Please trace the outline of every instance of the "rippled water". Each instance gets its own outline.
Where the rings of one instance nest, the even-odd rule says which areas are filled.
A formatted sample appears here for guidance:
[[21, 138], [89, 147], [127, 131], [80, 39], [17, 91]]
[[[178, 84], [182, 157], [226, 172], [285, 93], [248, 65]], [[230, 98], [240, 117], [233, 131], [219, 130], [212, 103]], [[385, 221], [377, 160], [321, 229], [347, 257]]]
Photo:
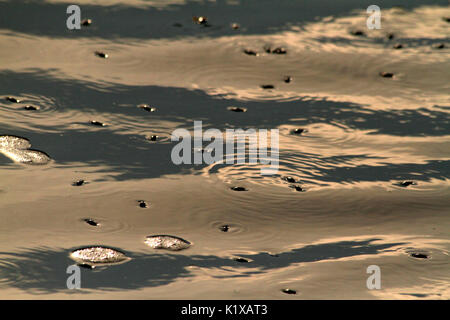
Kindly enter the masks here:
[[[343, 299], [450, 299], [450, 183], [450, 85], [450, 9], [447, 1], [382, 1], [382, 30], [367, 30], [365, 8], [357, 1], [187, 1], [118, 1], [78, 1], [84, 18], [92, 18], [92, 25], [73, 32], [65, 27], [67, 0], [2, 0], [0, 10], [0, 298], [94, 298]], [[261, 164], [211, 164], [175, 165], [171, 160], [171, 134], [176, 128], [194, 129], [194, 121], [202, 120], [204, 129], [279, 129], [279, 172], [273, 176], [260, 175]], [[128, 259], [125, 263], [81, 270], [81, 290], [68, 290], [66, 268], [74, 263], [69, 254], [90, 247], [112, 248]], [[181, 251], [155, 250], [153, 235], [167, 235], [185, 245]], [[367, 290], [367, 266], [376, 264], [381, 268], [382, 290]], [[209, 28], [192, 22], [192, 16], [208, 16]], [[264, 48], [286, 48], [286, 54], [272, 54]], [[96, 50], [108, 54], [107, 60], [95, 55]], [[379, 76], [381, 72], [394, 73], [392, 78]], [[30, 166], [30, 159], [39, 160], [40, 166]], [[247, 191], [237, 192], [231, 187], [242, 187]]]

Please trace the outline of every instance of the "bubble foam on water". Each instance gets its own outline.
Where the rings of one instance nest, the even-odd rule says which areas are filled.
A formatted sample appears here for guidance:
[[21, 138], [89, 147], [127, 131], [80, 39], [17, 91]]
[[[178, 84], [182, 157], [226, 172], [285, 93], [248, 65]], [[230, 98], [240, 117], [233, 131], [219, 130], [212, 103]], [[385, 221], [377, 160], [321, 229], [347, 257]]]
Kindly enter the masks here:
[[28, 164], [46, 164], [52, 160], [48, 155], [41, 151], [38, 150], [28, 149], [32, 146], [28, 139], [15, 136], [0, 136], [0, 152], [12, 160], [16, 162]]
[[152, 236], [148, 236], [145, 241], [146, 244], [152, 248], [157, 249], [164, 249], [173, 251], [177, 251], [189, 248], [191, 245], [191, 243], [181, 238], [173, 236], [167, 235], [154, 235]]
[[31, 147], [31, 144], [28, 139], [15, 136], [0, 136], [0, 149], [26, 149]]
[[114, 249], [105, 247], [96, 246], [79, 249], [74, 251], [70, 253], [70, 258], [80, 263], [92, 265], [101, 265], [122, 263], [127, 261], [130, 259], [123, 253]]

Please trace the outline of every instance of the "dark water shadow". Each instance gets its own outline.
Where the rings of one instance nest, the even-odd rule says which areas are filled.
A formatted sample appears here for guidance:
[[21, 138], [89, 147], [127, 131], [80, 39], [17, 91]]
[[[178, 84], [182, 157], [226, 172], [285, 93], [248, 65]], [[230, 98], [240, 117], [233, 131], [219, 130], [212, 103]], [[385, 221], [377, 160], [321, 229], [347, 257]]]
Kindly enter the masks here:
[[[193, 129], [193, 120], [202, 120], [204, 128], [216, 128], [222, 131], [228, 128], [240, 128], [271, 129], [282, 125], [303, 126], [316, 123], [337, 124], [349, 129], [372, 130], [374, 135], [381, 134], [400, 136], [441, 136], [449, 134], [448, 125], [450, 118], [446, 111], [428, 110], [423, 108], [412, 110], [372, 110], [359, 104], [323, 100], [293, 101], [284, 102], [264, 101], [243, 102], [236, 100], [227, 100], [211, 96], [199, 90], [153, 86], [130, 86], [107, 83], [96, 83], [56, 78], [41, 69], [28, 72], [18, 73], [7, 71], [0, 72], [0, 95], [13, 95], [30, 94], [34, 96], [50, 98], [53, 104], [39, 114], [44, 117], [48, 115], [49, 121], [34, 127], [32, 131], [18, 128], [15, 123], [1, 123], [0, 134], [23, 136], [33, 141], [33, 146], [48, 153], [58, 164], [67, 165], [80, 161], [95, 167], [107, 167], [106, 171], [116, 170], [118, 174], [114, 179], [144, 178], [157, 177], [167, 174], [189, 172], [193, 165], [175, 165], [171, 160], [171, 151], [176, 142], [170, 142], [170, 133], [177, 128]], [[449, 162], [440, 160], [416, 163], [415, 158], [405, 164], [367, 165], [353, 166], [351, 160], [374, 159], [366, 154], [328, 157], [299, 152], [295, 156], [327, 164], [341, 164], [332, 168], [316, 167], [311, 178], [323, 181], [372, 181], [402, 179], [428, 180], [432, 178], [443, 179], [449, 176]], [[151, 143], [145, 140], [145, 134], [154, 134], [152, 125], [162, 121], [177, 123], [164, 129], [167, 141]], [[93, 113], [112, 114], [119, 123], [93, 130], [89, 123]], [[144, 101], [157, 107], [157, 112], [149, 113], [135, 107]], [[244, 113], [231, 112], [226, 108], [231, 105], [243, 105], [249, 110]], [[4, 112], [15, 112], [10, 109], [2, 110], [11, 104], [0, 100], [0, 115]], [[127, 133], [128, 127], [135, 125], [142, 129], [140, 134]], [[120, 122], [123, 116], [129, 121], [126, 125]], [[100, 121], [110, 122], [107, 115]], [[4, 164], [9, 162], [2, 157], [0, 163]], [[417, 172], [425, 173], [418, 178]], [[51, 124], [52, 118], [59, 122]], [[63, 134], [51, 132], [55, 130]], [[194, 168], [202, 168], [202, 164]], [[301, 118], [306, 120], [291, 120]]]
[[324, 36], [320, 37], [316, 37], [315, 40], [323, 44], [329, 43], [343, 45], [351, 46], [359, 42], [381, 44], [388, 48], [392, 48], [395, 43], [400, 43], [406, 47], [404, 48], [417, 48], [428, 47], [439, 44], [444, 43], [448, 43], [450, 40], [450, 36], [442, 35], [441, 37], [427, 38], [422, 38], [416, 37], [410, 38], [406, 35], [404, 36], [397, 36], [395, 40], [391, 40], [387, 41], [384, 37], [373, 38], [363, 37], [351, 39], [347, 38], [339, 37], [328, 37]]
[[[432, 179], [447, 180], [450, 176], [450, 161], [440, 160], [430, 160], [423, 164], [417, 163], [394, 164], [390, 163], [378, 166], [362, 165], [357, 167], [345, 166], [336, 167], [321, 170], [319, 177], [315, 176], [311, 176], [316, 180], [337, 182], [341, 183], [345, 182], [349, 183], [367, 181], [380, 181], [403, 180], [429, 181]], [[418, 172], [422, 173], [422, 175], [418, 176]]]
[[[224, 0], [210, 1], [186, 1], [182, 4], [174, 4], [161, 8], [128, 6], [124, 4], [120, 5], [103, 6], [86, 4], [81, 5], [82, 18], [92, 18], [94, 22], [91, 26], [77, 31], [68, 30], [66, 24], [68, 3], [49, 3], [43, 0], [7, 0], [0, 2], [0, 29], [40, 36], [72, 38], [89, 37], [97, 37], [119, 41], [123, 38], [151, 39], [185, 37], [183, 36], [214, 37], [239, 33], [250, 34], [267, 34], [286, 29], [291, 25], [302, 25], [322, 17], [332, 16], [336, 17], [348, 15], [352, 10], [364, 10], [373, 3], [369, 1], [351, 0], [294, 1], [290, 0], [254, 0], [238, 1], [238, 6]], [[407, 9], [425, 5], [436, 5], [445, 6], [449, 3], [444, 0], [379, 0], [376, 4], [384, 10], [399, 5]], [[205, 27], [193, 24], [192, 19], [194, 15], [208, 17], [212, 27]], [[237, 31], [230, 28], [232, 22], [239, 22], [244, 29]], [[182, 27], [175, 27], [174, 23], [180, 23]]]
[[[372, 134], [384, 134], [400, 136], [440, 136], [449, 134], [450, 115], [445, 111], [431, 110], [424, 108], [401, 110], [392, 109], [384, 110], [374, 110], [362, 105], [350, 102], [337, 102], [309, 96], [307, 100], [285, 101], [243, 101], [232, 99], [221, 99], [221, 96], [212, 96], [200, 90], [154, 86], [130, 86], [105, 82], [99, 83], [70, 79], [58, 78], [52, 75], [50, 71], [35, 69], [28, 72], [20, 72], [4, 71], [0, 72], [0, 97], [9, 95], [18, 96], [24, 93], [51, 98], [54, 103], [54, 111], [60, 112], [71, 110], [88, 113], [93, 112], [105, 112], [134, 117], [137, 123], [150, 119], [160, 119], [185, 123], [180, 127], [193, 128], [193, 120], [203, 120], [205, 127], [223, 129], [231, 127], [248, 128], [274, 128], [282, 124], [295, 125], [306, 125], [319, 122], [331, 124], [338, 123], [352, 129], [376, 131]], [[146, 113], [135, 107], [144, 101], [159, 108], [156, 113]], [[233, 113], [226, 109], [231, 105], [245, 106], [249, 111], [245, 113]], [[70, 119], [69, 123], [85, 123], [85, 119]], [[1, 99], [0, 108], [9, 104]], [[306, 121], [290, 120], [295, 118], [306, 118]], [[61, 129], [49, 123], [48, 128]], [[440, 107], [445, 110], [448, 106]]]
[[[359, 241], [345, 241], [307, 246], [285, 252], [280, 253], [275, 256], [264, 253], [239, 256], [252, 260], [248, 263], [241, 263], [229, 258], [207, 255], [158, 254], [153, 252], [149, 254], [125, 253], [133, 259], [123, 264], [90, 270], [81, 268], [81, 288], [109, 291], [116, 290], [131, 290], [166, 285], [176, 281], [181, 278], [194, 277], [186, 267], [197, 267], [205, 269], [219, 269], [223, 271], [220, 276], [212, 276], [218, 278], [250, 277], [255, 274], [260, 274], [287, 267], [297, 263], [324, 261], [366, 255], [375, 255], [390, 251], [396, 251], [395, 247], [405, 243], [373, 243], [381, 239], [370, 239]], [[19, 288], [37, 294], [54, 293], [63, 291], [72, 292], [65, 287], [68, 275], [66, 271], [67, 267], [75, 263], [68, 258], [68, 251], [43, 248], [37, 248], [14, 253], [10, 252], [0, 252], [0, 288], [3, 286]]]

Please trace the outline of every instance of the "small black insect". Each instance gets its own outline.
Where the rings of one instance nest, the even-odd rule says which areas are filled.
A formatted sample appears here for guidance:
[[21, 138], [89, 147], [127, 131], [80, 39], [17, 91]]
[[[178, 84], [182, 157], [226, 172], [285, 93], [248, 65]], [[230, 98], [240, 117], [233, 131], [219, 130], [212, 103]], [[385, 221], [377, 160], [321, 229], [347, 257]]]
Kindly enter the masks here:
[[301, 186], [297, 185], [290, 185], [289, 187], [294, 189], [299, 192], [303, 192], [305, 191]]
[[292, 289], [286, 288], [287, 289], [282, 289], [281, 291], [286, 294], [294, 294], [294, 296], [297, 292], [297, 291]]
[[302, 128], [297, 128], [293, 130], [292, 129], [292, 133], [297, 135], [301, 135], [302, 133], [307, 132], [307, 130]]
[[274, 85], [261, 85], [261, 88], [264, 89], [274, 89], [275, 88]]
[[389, 33], [388, 35], [387, 33], [387, 38], [390, 40], [394, 39], [395, 35], [393, 33]]
[[235, 112], [246, 112], [247, 110], [246, 108], [234, 107], [228, 107], [228, 110]]
[[92, 20], [90, 19], [84, 19], [81, 23], [81, 25], [86, 26], [90, 26], [92, 24]]
[[92, 123], [90, 124], [97, 126], [101, 126], [103, 127], [107, 125], [103, 123], [95, 120], [93, 120], [89, 122]]
[[16, 103], [20, 103], [21, 100], [13, 97], [7, 96], [9, 97], [4, 98], [10, 102]]
[[150, 107], [149, 105], [145, 104], [142, 104], [138, 105], [138, 108], [140, 108], [148, 112], [155, 112], [156, 110], [156, 108], [154, 107]]
[[87, 183], [86, 181], [81, 179], [81, 180], [76, 181], [71, 184], [74, 186], [81, 186]]
[[108, 58], [108, 54], [104, 53], [105, 52], [95, 51], [95, 55], [99, 56], [97, 57], [106, 58], [104, 59]]
[[395, 49], [402, 49], [403, 47], [403, 45], [401, 44], [396, 44], [392, 47]]
[[219, 228], [222, 232], [228, 232], [228, 231], [230, 227], [228, 225], [224, 225]]
[[197, 16], [193, 16], [193, 19], [194, 23], [201, 25], [208, 26], [209, 24], [208, 25], [207, 17], [202, 16], [198, 17]]
[[433, 48], [437, 49], [441, 49], [445, 48], [445, 44], [443, 43], [439, 43], [441, 44], [434, 45]]
[[359, 30], [355, 30], [351, 31], [351, 34], [355, 36], [364, 36], [365, 34], [363, 31]]
[[41, 109], [38, 107], [30, 105], [26, 105], [25, 107], [24, 105], [24, 109], [30, 111], [35, 111]]
[[141, 208], [148, 208], [148, 207], [147, 203], [143, 200], [138, 200], [139, 206]]
[[291, 76], [286, 76], [285, 75], [284, 80], [285, 83], [289, 83], [293, 80]]
[[269, 45], [265, 45], [267, 46], [263, 46], [265, 47], [263, 48], [266, 53], [271, 53], [272, 50], [270, 46]]
[[414, 258], [421, 259], [428, 259], [429, 257], [429, 255], [422, 253], [411, 253], [410, 256]]
[[230, 188], [231, 190], [236, 191], [247, 191], [249, 190], [243, 187], [238, 186], [234, 186]]
[[393, 78], [394, 74], [393, 73], [385, 72], [381, 72], [378, 74], [382, 77], [387, 78]]
[[287, 52], [287, 50], [286, 49], [282, 47], [278, 47], [271, 51], [272, 54], [286, 54]]
[[282, 179], [290, 183], [297, 183], [297, 180], [294, 178], [290, 176], [286, 176], [282, 177]]
[[92, 226], [97, 226], [100, 224], [95, 221], [89, 218], [85, 218], [87, 219], [83, 219], [83, 221]]
[[243, 52], [248, 55], [258, 56], [259, 54], [255, 51], [249, 49], [245, 49]]
[[450, 17], [443, 17], [443, 19], [442, 17], [443, 21], [450, 22]]
[[244, 258], [235, 258], [234, 260], [237, 262], [243, 263], [247, 263], [250, 261]]
[[404, 182], [400, 182], [398, 185], [403, 187], [407, 187], [411, 185], [417, 185], [417, 183], [413, 181], [402, 181]]

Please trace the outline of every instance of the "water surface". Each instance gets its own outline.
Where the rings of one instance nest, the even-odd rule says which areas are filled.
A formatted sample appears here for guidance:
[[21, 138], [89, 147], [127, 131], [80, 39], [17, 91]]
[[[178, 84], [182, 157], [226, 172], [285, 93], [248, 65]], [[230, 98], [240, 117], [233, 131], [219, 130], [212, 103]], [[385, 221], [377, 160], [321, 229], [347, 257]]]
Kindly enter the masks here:
[[[382, 11], [382, 30], [366, 29], [366, 5], [359, 1], [156, 1], [78, 1], [84, 18], [92, 18], [92, 25], [73, 32], [65, 27], [67, 1], [5, 0], [0, 1], [0, 135], [23, 137], [30, 143], [19, 155], [31, 147], [52, 159], [39, 167], [28, 164], [10, 149], [0, 154], [0, 297], [6, 299], [113, 299], [450, 299], [449, 231], [450, 227], [450, 123], [450, 24], [442, 18], [450, 17], [448, 1], [378, 1]], [[203, 120], [203, 129], [279, 129], [280, 165], [277, 176], [260, 176], [261, 164], [174, 165], [171, 160], [171, 134], [177, 127], [193, 131], [194, 121]], [[129, 258], [125, 263], [81, 269], [81, 290], [66, 289], [67, 267], [75, 262], [68, 256], [76, 249], [100, 246], [117, 250]], [[189, 241], [189, 248], [178, 251], [156, 250], [145, 243], [148, 235], [169, 235]], [[368, 265], [379, 265], [382, 276], [382, 290], [367, 290]], [[192, 23], [193, 16], [208, 16], [210, 28]], [[295, 178], [305, 193], [290, 187], [284, 176]], [[266, 53], [265, 46], [286, 48], [287, 54]], [[137, 107], [141, 103], [157, 109], [152, 113]], [[109, 54], [107, 60], [94, 55], [95, 50]], [[393, 72], [394, 78], [382, 78], [380, 72]], [[230, 112], [229, 106], [243, 108], [246, 112]], [[281, 291], [289, 287], [298, 293], [289, 295]], [[246, 192], [232, 191], [233, 186], [244, 187]], [[9, 96], [19, 99], [18, 104], [4, 99]], [[291, 133], [298, 128], [306, 129], [301, 135]], [[244, 54], [245, 49], [254, 51], [258, 56]], [[260, 85], [274, 85], [266, 91]], [[403, 181], [415, 182], [405, 188]], [[366, 33], [355, 37], [354, 30]], [[94, 120], [106, 126], [91, 125]], [[24, 109], [29, 104], [38, 110]]]

